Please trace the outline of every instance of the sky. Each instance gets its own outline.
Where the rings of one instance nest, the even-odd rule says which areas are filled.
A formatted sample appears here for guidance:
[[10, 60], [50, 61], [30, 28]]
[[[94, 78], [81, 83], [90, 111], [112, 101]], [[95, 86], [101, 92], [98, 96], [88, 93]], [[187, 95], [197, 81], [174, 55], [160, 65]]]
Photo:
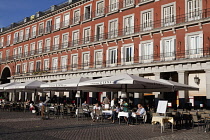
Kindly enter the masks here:
[[58, 4], [68, 0], [0, 0], [0, 28], [3, 27], [5, 27], [9, 25], [14, 22], [17, 22], [25, 18], [25, 17], [29, 17], [39, 11], [43, 11], [49, 8], [50, 8], [50, 6]]

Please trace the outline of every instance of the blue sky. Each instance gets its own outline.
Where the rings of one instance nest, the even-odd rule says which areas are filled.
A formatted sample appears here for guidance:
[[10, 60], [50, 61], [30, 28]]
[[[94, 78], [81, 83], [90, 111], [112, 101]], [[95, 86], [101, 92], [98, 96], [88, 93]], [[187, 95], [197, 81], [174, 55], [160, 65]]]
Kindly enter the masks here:
[[23, 19], [25, 18], [23, 17], [28, 17], [35, 14], [36, 12], [41, 11], [48, 9], [51, 5], [55, 5], [65, 1], [67, 0], [0, 0], [0, 28], [3, 27], [5, 27], [9, 25], [14, 22], [17, 22]]

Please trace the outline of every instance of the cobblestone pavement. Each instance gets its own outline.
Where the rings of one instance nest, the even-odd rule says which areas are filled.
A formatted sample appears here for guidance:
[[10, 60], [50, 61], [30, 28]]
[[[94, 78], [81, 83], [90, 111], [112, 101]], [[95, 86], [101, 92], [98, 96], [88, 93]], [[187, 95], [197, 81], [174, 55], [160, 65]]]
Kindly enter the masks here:
[[153, 126], [150, 124], [130, 125], [130, 126], [123, 124], [119, 125], [118, 123], [112, 124], [107, 120], [104, 122], [93, 122], [89, 119], [90, 120], [85, 120], [79, 119], [79, 121], [75, 118], [71, 118], [69, 119], [65, 118], [55, 119], [53, 118], [49, 120], [41, 120], [41, 118], [34, 115], [28, 112], [25, 113], [21, 112], [0, 112], [0, 140], [56, 140], [54, 139], [62, 140], [66, 139], [75, 140], [114, 140], [112, 139], [119, 140], [135, 140], [139, 139], [158, 140], [169, 140], [167, 139], [176, 140], [210, 140], [210, 132], [199, 132], [198, 134], [197, 128], [192, 129], [188, 130], [176, 130], [172, 133], [170, 129], [166, 129], [165, 133], [160, 134], [160, 129], [157, 125], [152, 133]]

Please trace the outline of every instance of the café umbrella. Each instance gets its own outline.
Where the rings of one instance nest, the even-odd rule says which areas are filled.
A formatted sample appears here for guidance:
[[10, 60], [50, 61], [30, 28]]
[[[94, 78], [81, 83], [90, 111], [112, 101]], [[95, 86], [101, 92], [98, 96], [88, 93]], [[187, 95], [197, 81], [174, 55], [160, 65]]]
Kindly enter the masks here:
[[174, 91], [185, 90], [194, 90], [198, 91], [199, 89], [199, 88], [191, 86], [184, 84], [183, 84], [169, 80], [161, 79], [156, 80], [162, 83], [169, 84], [171, 84], [173, 87]]
[[46, 90], [53, 90], [60, 91], [64, 90], [62, 91], [69, 90], [77, 90], [78, 84], [81, 82], [87, 81], [90, 80], [90, 79], [82, 77], [78, 78], [74, 78], [60, 81], [50, 83], [46, 83], [42, 84], [41, 85], [40, 87]]
[[96, 92], [100, 92], [104, 91], [111, 92], [111, 91], [115, 92], [119, 91], [132, 92], [138, 92], [142, 93], [153, 92], [167, 92], [174, 91], [174, 88], [172, 84], [163, 83], [158, 81], [153, 80], [129, 74], [120, 74], [122, 75], [118, 75], [91, 80], [79, 83], [78, 85], [78, 89], [80, 90], [84, 90]]
[[0, 87], [0, 91], [4, 91], [4, 89], [5, 87], [15, 85], [20, 83], [17, 82], [13, 82], [11, 83], [1, 84]]

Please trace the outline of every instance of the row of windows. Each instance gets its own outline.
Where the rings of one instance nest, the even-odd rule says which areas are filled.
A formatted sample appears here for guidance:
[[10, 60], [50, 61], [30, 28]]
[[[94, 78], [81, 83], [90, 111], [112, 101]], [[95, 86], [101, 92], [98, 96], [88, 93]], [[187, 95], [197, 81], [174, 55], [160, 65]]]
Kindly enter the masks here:
[[[100, 67], [105, 64], [107, 65], [105, 66], [116, 66], [118, 62], [122, 62], [120, 63], [126, 65], [134, 63], [134, 61], [136, 61], [134, 57], [134, 44], [124, 44], [120, 51], [117, 46], [115, 47], [109, 47], [106, 52], [105, 54], [102, 49], [98, 50], [95, 50], [94, 55], [94, 64], [96, 67]], [[60, 67], [58, 68], [58, 57], [56, 57], [52, 58], [51, 63], [51, 67], [48, 65], [50, 64], [49, 59], [45, 59], [43, 62], [43, 66], [42, 70], [47, 70], [51, 69], [57, 71], [57, 69], [60, 69], [63, 71], [67, 70], [68, 62], [68, 60], [71, 59], [71, 67], [75, 69], [77, 69], [79, 61], [84, 69], [89, 67], [91, 65], [90, 60], [90, 52], [88, 51], [86, 52], [82, 52], [82, 54], [81, 61], [78, 57], [78, 54], [71, 54], [69, 59], [66, 54], [66, 56], [61, 56], [60, 60]], [[203, 36], [201, 32], [200, 32], [195, 33], [197, 34], [193, 33], [188, 34], [186, 42], [186, 49], [188, 50], [187, 54], [185, 51], [185, 55], [190, 55], [191, 58], [200, 57], [203, 55]], [[176, 40], [175, 36], [170, 36], [172, 37], [167, 37], [163, 38], [160, 42], [160, 53], [161, 59], [164, 58], [164, 60], [173, 60], [177, 57], [176, 54], [177, 56]], [[143, 41], [139, 46], [139, 55], [141, 55], [137, 58], [143, 63], [148, 63], [153, 61], [154, 57], [154, 49], [153, 40], [149, 40], [147, 41]], [[37, 71], [41, 71], [41, 62], [39, 59], [36, 63], [36, 69], [34, 69], [34, 62], [29, 62], [29, 72]], [[22, 66], [23, 71], [26, 71], [27, 65], [25, 62]], [[17, 64], [16, 72], [18, 72], [19, 71], [21, 66]], [[117, 57], [119, 52], [120, 54], [121, 52], [121, 60]], [[106, 59], [104, 62], [103, 57], [105, 55], [106, 55]], [[0, 52], [0, 59], [2, 57]]]
[[[194, 33], [190, 33], [186, 34], [186, 38], [185, 43], [186, 41], [185, 50], [190, 50], [189, 54], [200, 54], [202, 53], [203, 45], [203, 33], [201, 32], [192, 32]], [[35, 47], [35, 43], [32, 43], [30, 46], [30, 51], [29, 51], [28, 45], [25, 45], [23, 50], [22, 47], [22, 46], [15, 48], [14, 48], [13, 52], [12, 59], [16, 59], [24, 57], [31, 56], [38, 53], [42, 53], [43, 51], [42, 45], [42, 41], [39, 41], [37, 46], [39, 47], [36, 50]], [[162, 55], [163, 53], [165, 57], [171, 56], [175, 57], [176, 46], [176, 37], [174, 36], [170, 37], [165, 37], [161, 39], [160, 44], [160, 52]], [[154, 47], [152, 41], [142, 41], [139, 50], [140, 50], [139, 55], [142, 56], [146, 57], [148, 58], [140, 58], [143, 59], [150, 59], [149, 57], [152, 57], [153, 59]], [[133, 48], [123, 50], [123, 48], [121, 51], [123, 58], [131, 60], [134, 56], [134, 48], [132, 47]], [[115, 46], [113, 53], [112, 51], [112, 56], [117, 58], [117, 51]], [[6, 58], [8, 58], [12, 55], [10, 55], [10, 49], [6, 50]], [[50, 49], [50, 44], [47, 43], [48, 45], [45, 51], [49, 51], [47, 50]], [[0, 52], [0, 59], [2, 59], [2, 56], [3, 52]], [[50, 40], [47, 40], [45, 41], [50, 43]], [[123, 54], [123, 52], [126, 52], [126, 55]], [[55, 44], [54, 47], [56, 46]], [[111, 48], [113, 47], [108, 47]], [[87, 60], [89, 59], [84, 59]]]
[[[20, 30], [19, 32], [15, 32], [13, 36], [13, 42], [14, 44], [30, 38], [34, 38], [38, 35], [42, 35], [45, 33], [49, 33], [53, 30], [57, 30], [61, 28], [61, 27], [65, 27], [70, 25], [70, 14], [66, 12], [63, 16], [63, 21], [61, 22], [61, 16], [55, 17], [54, 22], [53, 29], [52, 26], [52, 19], [46, 21], [45, 26], [44, 23], [45, 22], [39, 23], [38, 30], [36, 25], [32, 26], [30, 30], [30, 26], [24, 30]], [[167, 26], [172, 25], [176, 23], [176, 7], [175, 2], [163, 5], [161, 9], [162, 13], [162, 26]], [[192, 20], [200, 19], [202, 15], [201, 8], [201, 0], [187, 0], [187, 21]], [[153, 13], [154, 13], [153, 9], [149, 9], [147, 10], [141, 11], [141, 31], [151, 30], [154, 26], [154, 22], [153, 24], [154, 18]], [[123, 17], [123, 33], [124, 35], [133, 33], [134, 31], [134, 14], [130, 15], [128, 15]], [[108, 29], [109, 28], [108, 32], [109, 32], [108, 38], [112, 38], [117, 36], [118, 32], [118, 21], [119, 20], [116, 19], [109, 21]], [[96, 38], [93, 40], [98, 41], [102, 39], [103, 39], [104, 28], [104, 24], [102, 23], [97, 25], [96, 24], [95, 33]], [[89, 42], [91, 33], [91, 31], [90, 27], [86, 27], [83, 31], [83, 37], [84, 43]], [[79, 23], [81, 19], [80, 10], [81, 9], [75, 9], [73, 15], [73, 23]], [[91, 5], [86, 5], [84, 11], [84, 18], [88, 18], [87, 19], [91, 18]], [[0, 47], [7, 46], [11, 44], [11, 35], [7, 35], [7, 40], [5, 45], [4, 42], [4, 37], [1, 37], [0, 43]], [[99, 13], [104, 11], [103, 10], [99, 10], [104, 8], [104, 1], [97, 1], [97, 14], [101, 14]], [[79, 38], [79, 31], [73, 31], [72, 35], [73, 41], [77, 45], [77, 41]], [[111, 8], [111, 9], [115, 9], [119, 7], [115, 5], [118, 4], [117, 0], [110, 0]], [[132, 4], [134, 0], [126, 0], [125, 4]]]

